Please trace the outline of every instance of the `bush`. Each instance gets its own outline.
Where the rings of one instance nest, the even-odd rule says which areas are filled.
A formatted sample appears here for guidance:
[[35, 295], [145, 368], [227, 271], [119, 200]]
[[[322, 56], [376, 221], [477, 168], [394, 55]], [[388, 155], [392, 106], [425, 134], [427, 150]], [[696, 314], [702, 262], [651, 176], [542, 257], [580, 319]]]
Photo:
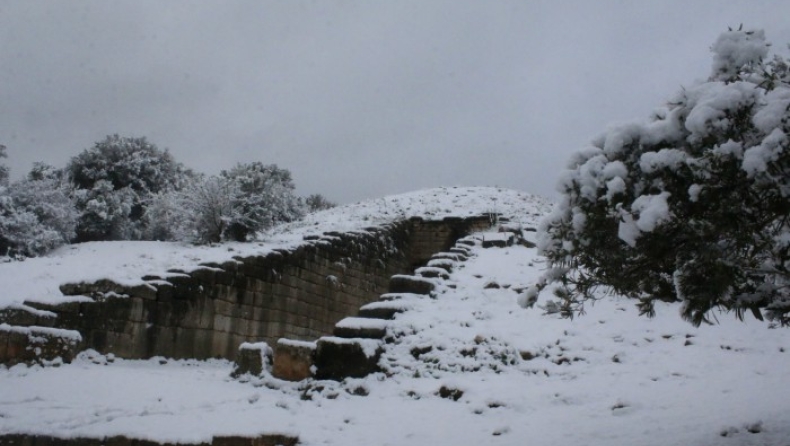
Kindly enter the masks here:
[[191, 172], [175, 161], [168, 152], [160, 150], [144, 138], [134, 138], [111, 135], [73, 158], [65, 169], [75, 188], [76, 205], [81, 214], [77, 231], [76, 241], [140, 239], [145, 233], [143, 216], [147, 201], [153, 194], [180, 189], [192, 176]]
[[190, 241], [198, 243], [215, 243], [225, 240], [245, 241], [256, 233], [279, 223], [291, 221], [301, 217], [304, 213], [302, 201], [294, 194], [294, 188], [289, 170], [256, 162], [248, 164], [240, 164], [229, 171], [224, 171], [218, 176], [212, 176], [196, 179], [182, 190], [153, 195], [146, 214], [149, 236], [156, 239], [166, 239]]
[[338, 205], [335, 203], [330, 201], [320, 194], [312, 194], [305, 198], [305, 205], [308, 212], [315, 212], [330, 209], [335, 207]]
[[256, 232], [266, 229], [276, 224], [295, 220], [304, 216], [304, 208], [302, 202], [294, 193], [295, 187], [292, 180], [290, 171], [279, 168], [275, 165], [265, 165], [259, 162], [244, 164], [239, 164], [232, 169], [221, 173], [221, 177], [229, 183], [229, 187], [233, 194], [232, 202], [233, 212], [227, 226], [225, 233], [226, 238], [238, 241], [243, 241]]
[[0, 192], [0, 254], [17, 257], [40, 255], [67, 243], [74, 237], [78, 214], [69, 195], [70, 191], [68, 185], [58, 178], [29, 179], [14, 183]]
[[712, 73], [708, 81], [682, 90], [648, 122], [617, 126], [595, 140], [591, 147], [574, 154], [560, 182], [561, 201], [541, 226], [539, 247], [552, 266], [533, 290], [533, 294], [551, 284], [566, 317], [582, 311], [587, 300], [596, 298], [599, 287], [639, 300], [641, 313], [653, 316], [655, 300], [682, 301], [682, 316], [696, 325], [708, 320], [710, 309], [732, 310], [741, 319], [746, 311], [787, 323], [790, 306], [790, 81], [787, 62], [779, 56], [769, 59], [763, 31], [730, 31], [722, 34], [713, 45], [714, 60]]

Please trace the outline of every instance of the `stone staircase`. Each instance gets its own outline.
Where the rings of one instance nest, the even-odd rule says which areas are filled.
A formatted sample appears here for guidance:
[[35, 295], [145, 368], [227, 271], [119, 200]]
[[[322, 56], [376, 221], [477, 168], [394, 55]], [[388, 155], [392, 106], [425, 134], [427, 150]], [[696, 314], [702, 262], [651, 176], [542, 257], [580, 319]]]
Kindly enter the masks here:
[[[455, 245], [446, 251], [434, 254], [425, 266], [416, 268], [413, 275], [398, 274], [391, 277], [387, 293], [382, 294], [378, 300], [360, 307], [357, 316], [344, 318], [336, 324], [332, 336], [321, 337], [314, 343], [309, 343], [280, 339], [274, 350], [273, 375], [278, 378], [296, 381], [309, 378], [341, 380], [350, 377], [362, 377], [379, 370], [378, 362], [387, 344], [395, 341], [390, 329], [396, 323], [397, 315], [413, 309], [420, 299], [435, 299], [443, 287], [456, 288], [450, 280], [450, 273], [473, 255], [471, 247], [482, 243], [482, 238], [467, 236], [457, 241]], [[298, 368], [303, 373], [291, 373]]]

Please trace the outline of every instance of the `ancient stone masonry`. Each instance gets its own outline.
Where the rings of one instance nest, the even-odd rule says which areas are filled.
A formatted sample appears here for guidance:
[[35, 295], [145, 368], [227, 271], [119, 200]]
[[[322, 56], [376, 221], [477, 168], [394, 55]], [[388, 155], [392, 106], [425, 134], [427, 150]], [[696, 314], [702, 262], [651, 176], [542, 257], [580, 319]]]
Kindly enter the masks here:
[[[125, 446], [175, 446], [175, 443], [162, 443], [154, 441], [117, 436], [101, 438], [62, 438], [40, 435], [14, 434], [0, 434], [0, 446], [10, 445], [17, 446]], [[218, 437], [213, 437], [211, 442], [195, 443], [190, 444], [195, 446], [293, 446], [299, 443], [298, 437], [292, 435], [276, 434], [270, 434], [252, 438], [236, 436]], [[182, 446], [190, 446], [189, 443], [177, 443]]]
[[[416, 268], [413, 275], [400, 274], [390, 277], [389, 292], [382, 295], [378, 301], [369, 303], [361, 307], [356, 317], [346, 317], [335, 325], [334, 336], [325, 336], [318, 339], [317, 347], [310, 358], [314, 362], [305, 364], [316, 371], [315, 378], [322, 379], [342, 380], [349, 377], [361, 377], [381, 370], [380, 365], [381, 356], [389, 344], [397, 342], [397, 330], [391, 330], [393, 320], [398, 313], [411, 310], [417, 301], [424, 299], [434, 299], [443, 292], [442, 288], [452, 288], [456, 285], [449, 281], [452, 270], [462, 262], [466, 261], [472, 253], [469, 247], [477, 244], [478, 240], [471, 236], [460, 240], [452, 247], [445, 251], [433, 254], [425, 266]], [[274, 376], [284, 379], [304, 379], [313, 376], [312, 374], [282, 376], [277, 374], [275, 369]]]
[[[74, 352], [89, 348], [124, 358], [145, 358], [155, 356], [178, 358], [236, 358], [239, 345], [245, 342], [265, 342], [274, 347], [280, 337], [309, 342], [333, 332], [336, 323], [357, 311], [362, 306], [375, 300], [391, 286], [390, 278], [430, 264], [433, 253], [449, 250], [460, 237], [491, 226], [489, 217], [449, 218], [433, 222], [416, 218], [347, 233], [328, 232], [320, 236], [307, 237], [301, 245], [291, 250], [277, 250], [259, 256], [239, 257], [221, 264], [204, 264], [192, 271], [171, 271], [166, 275], [144, 277], [141, 285], [130, 287], [106, 281], [62, 285], [61, 290], [64, 295], [80, 296], [73, 302], [55, 305], [27, 302], [16, 309], [0, 312], [0, 350], [0, 363], [32, 362], [29, 357], [21, 358], [19, 352], [64, 350], [63, 359], [68, 361]], [[34, 331], [41, 327], [49, 327], [48, 335], [65, 335], [68, 342], [52, 343], [44, 349], [20, 345], [19, 327]], [[28, 336], [41, 342], [43, 336]], [[11, 349], [11, 336], [16, 341]]]

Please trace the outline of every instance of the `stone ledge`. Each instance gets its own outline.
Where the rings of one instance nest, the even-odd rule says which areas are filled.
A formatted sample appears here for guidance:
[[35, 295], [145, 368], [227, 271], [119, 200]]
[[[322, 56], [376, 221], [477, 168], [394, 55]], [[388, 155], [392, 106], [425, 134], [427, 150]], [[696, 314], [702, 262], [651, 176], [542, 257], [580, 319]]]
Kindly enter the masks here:
[[[12, 445], [17, 446], [149, 446], [175, 446], [176, 443], [151, 441], [120, 436], [96, 438], [62, 438], [44, 435], [24, 434], [2, 434], [0, 438], [0, 446]], [[193, 443], [177, 443], [181, 446], [294, 446], [300, 442], [298, 436], [287, 434], [267, 434], [254, 437], [230, 436], [217, 436], [212, 438], [211, 442]]]
[[316, 357], [316, 378], [335, 380], [339, 381], [349, 377], [358, 378], [366, 376], [379, 370], [378, 362], [383, 350], [381, 341], [369, 339], [347, 339], [335, 337], [322, 337], [317, 342]]

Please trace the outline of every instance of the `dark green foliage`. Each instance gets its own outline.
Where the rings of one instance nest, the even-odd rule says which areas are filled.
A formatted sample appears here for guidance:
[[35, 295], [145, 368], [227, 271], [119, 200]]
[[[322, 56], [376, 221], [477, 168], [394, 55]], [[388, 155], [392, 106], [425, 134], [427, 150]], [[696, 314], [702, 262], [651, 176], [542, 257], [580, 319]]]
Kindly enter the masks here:
[[593, 147], [574, 156], [561, 183], [562, 202], [542, 225], [540, 247], [552, 266], [533, 292], [552, 284], [560, 311], [569, 317], [583, 310], [584, 301], [599, 298], [598, 288], [634, 298], [643, 314], [653, 315], [655, 300], [682, 301], [682, 316], [696, 325], [708, 320], [711, 309], [733, 310], [740, 319], [747, 311], [762, 319], [764, 310], [768, 317], [787, 324], [790, 301], [790, 98], [786, 62], [780, 58], [766, 59], [765, 43], [760, 32], [729, 31], [714, 44], [714, 71], [709, 81], [684, 90], [648, 123], [617, 126], [595, 141]]

